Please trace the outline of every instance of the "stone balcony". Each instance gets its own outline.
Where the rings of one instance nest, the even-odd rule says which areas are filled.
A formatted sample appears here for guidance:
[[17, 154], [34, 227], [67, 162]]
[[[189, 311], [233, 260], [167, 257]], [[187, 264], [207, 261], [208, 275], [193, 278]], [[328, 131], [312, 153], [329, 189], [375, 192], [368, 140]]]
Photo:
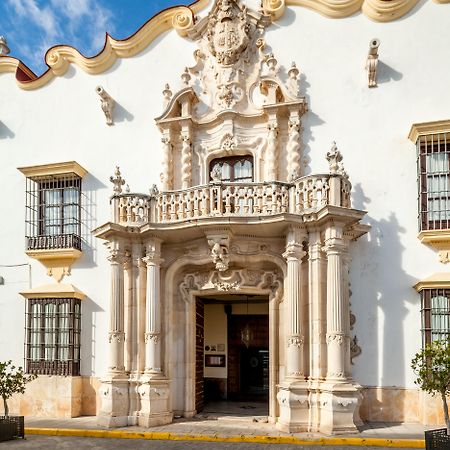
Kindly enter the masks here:
[[326, 206], [350, 208], [350, 195], [351, 185], [347, 177], [337, 174], [321, 174], [301, 177], [290, 183], [284, 182], [252, 182], [244, 183], [214, 182], [181, 190], [158, 192], [152, 195], [129, 193], [114, 195], [112, 199], [113, 217], [112, 222], [127, 227], [140, 226], [147, 224], [175, 224], [198, 219], [210, 219], [255, 218], [283, 215], [300, 215], [314, 213]]

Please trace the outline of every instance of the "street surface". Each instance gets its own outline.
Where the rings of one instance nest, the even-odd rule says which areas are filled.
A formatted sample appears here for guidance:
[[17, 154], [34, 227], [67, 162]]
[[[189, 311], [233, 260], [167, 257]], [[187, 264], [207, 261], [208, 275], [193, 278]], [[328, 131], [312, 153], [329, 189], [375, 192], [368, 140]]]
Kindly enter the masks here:
[[194, 441], [167, 441], [161, 440], [127, 439], [93, 438], [73, 437], [63, 437], [30, 435], [24, 440], [19, 439], [0, 443], [1, 450], [21, 450], [26, 449], [41, 450], [59, 450], [63, 449], [78, 450], [119, 450], [123, 449], [144, 450], [258, 450], [357, 450], [358, 448], [362, 450], [388, 450], [388, 447], [367, 447], [345, 446], [322, 446], [318, 445], [310, 446], [305, 446], [285, 444], [229, 443], [206, 442]]

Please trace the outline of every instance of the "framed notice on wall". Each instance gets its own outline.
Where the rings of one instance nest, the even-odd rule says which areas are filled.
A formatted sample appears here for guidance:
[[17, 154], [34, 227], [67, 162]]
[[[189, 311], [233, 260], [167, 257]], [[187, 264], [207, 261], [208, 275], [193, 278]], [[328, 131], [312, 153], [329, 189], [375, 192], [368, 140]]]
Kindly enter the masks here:
[[225, 367], [226, 365], [226, 355], [205, 355], [205, 367]]

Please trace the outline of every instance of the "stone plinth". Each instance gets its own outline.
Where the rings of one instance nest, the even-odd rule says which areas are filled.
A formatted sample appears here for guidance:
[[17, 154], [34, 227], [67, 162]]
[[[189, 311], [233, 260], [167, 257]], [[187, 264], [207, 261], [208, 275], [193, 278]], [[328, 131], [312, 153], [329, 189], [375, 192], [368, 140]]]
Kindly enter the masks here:
[[128, 426], [129, 394], [129, 383], [127, 379], [122, 377], [118, 378], [109, 377], [101, 380], [100, 391], [100, 410], [97, 417], [97, 421], [98, 425], [108, 427], [117, 427]]
[[334, 383], [330, 381], [321, 384], [321, 392], [320, 397], [321, 409], [320, 432], [328, 434], [345, 434], [358, 432], [356, 425], [361, 423], [359, 416], [359, 406], [361, 402], [362, 396], [360, 391], [362, 387], [351, 381]]
[[141, 384], [138, 389], [141, 403], [141, 408], [138, 419], [139, 426], [148, 427], [157, 426], [171, 423], [173, 419], [173, 414], [170, 407], [170, 395], [169, 380], [161, 378], [144, 378], [141, 382]]
[[309, 430], [309, 404], [307, 383], [304, 381], [291, 382], [293, 383], [286, 382], [278, 386], [278, 391], [277, 398], [279, 406], [280, 415], [276, 424], [276, 428], [281, 431], [290, 433], [295, 432], [304, 432]]

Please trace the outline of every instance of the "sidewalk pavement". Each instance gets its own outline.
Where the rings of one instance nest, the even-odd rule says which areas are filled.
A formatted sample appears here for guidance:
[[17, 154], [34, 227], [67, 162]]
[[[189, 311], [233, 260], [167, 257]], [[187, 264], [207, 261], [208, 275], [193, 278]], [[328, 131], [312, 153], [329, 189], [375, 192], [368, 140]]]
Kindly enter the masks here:
[[178, 418], [171, 424], [149, 428], [134, 426], [110, 429], [98, 426], [94, 416], [65, 419], [58, 419], [29, 417], [25, 418], [25, 430], [27, 434], [33, 434], [67, 436], [102, 437], [136, 439], [192, 440], [218, 442], [249, 442], [310, 445], [343, 445], [418, 448], [424, 448], [424, 430], [427, 428], [420, 424], [405, 424], [378, 422], [367, 423], [360, 427], [359, 432], [350, 435], [338, 436], [328, 436], [318, 433], [284, 433], [276, 430], [273, 424], [264, 423], [264, 419], [253, 417], [208, 416], [204, 417], [200, 415], [192, 419]]

